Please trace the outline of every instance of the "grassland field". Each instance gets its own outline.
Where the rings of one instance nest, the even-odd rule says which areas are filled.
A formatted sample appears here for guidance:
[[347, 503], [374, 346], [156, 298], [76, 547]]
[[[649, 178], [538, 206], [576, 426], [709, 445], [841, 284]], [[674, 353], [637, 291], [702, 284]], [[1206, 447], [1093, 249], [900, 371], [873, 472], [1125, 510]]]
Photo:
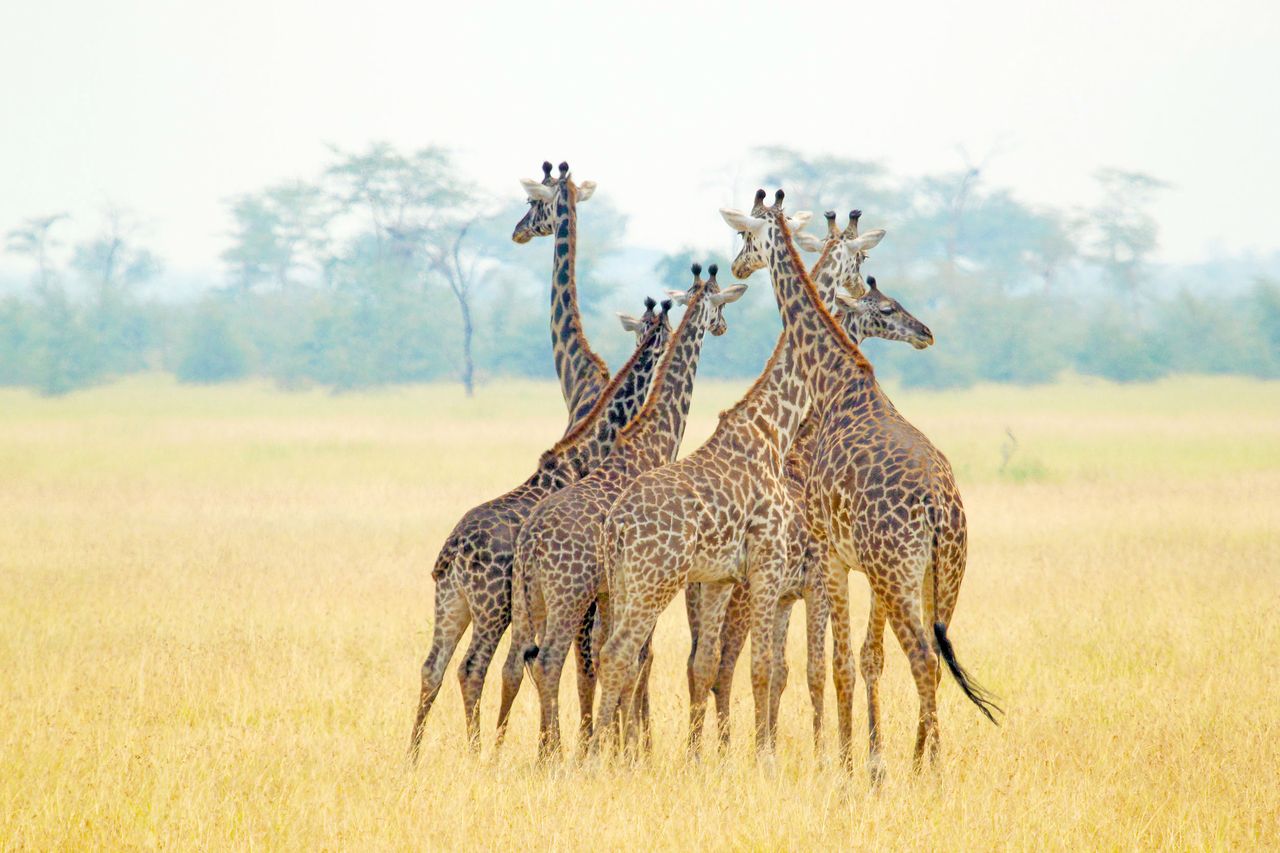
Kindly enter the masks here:
[[[685, 759], [687, 633], [678, 601], [659, 623], [654, 674], [655, 755], [645, 763], [544, 767], [535, 763], [536, 694], [526, 680], [501, 761], [491, 755], [501, 659], [491, 668], [483, 705], [484, 753], [476, 759], [464, 747], [461, 701], [452, 669], [425, 732], [423, 765], [411, 771], [404, 756], [432, 621], [430, 568], [443, 537], [465, 509], [520, 482], [564, 427], [555, 384], [493, 382], [468, 401], [456, 387], [423, 387], [336, 396], [244, 384], [197, 389], [146, 376], [55, 400], [0, 389], [0, 847], [18, 849], [828, 849], [1277, 849], [1280, 832], [1280, 384], [1195, 376], [1130, 387], [1074, 378], [1041, 388], [984, 387], [945, 393], [889, 389], [897, 405], [952, 458], [970, 516], [971, 560], [951, 633], [962, 661], [1004, 700], [1004, 724], [990, 726], [946, 678], [939, 689], [943, 761], [921, 777], [909, 769], [917, 703], [903, 654], [888, 637], [883, 693], [888, 780], [878, 790], [834, 762], [834, 692], [828, 681], [826, 753], [813, 756], [803, 678], [803, 619], [793, 619], [776, 771], [763, 773], [750, 753], [751, 694], [740, 662], [731, 752], [693, 764]], [[699, 382], [684, 451], [695, 449], [747, 383]], [[866, 625], [866, 583], [852, 577], [855, 635]], [[858, 679], [854, 745], [865, 755], [865, 708]], [[562, 687], [566, 732], [576, 731], [571, 672]]]

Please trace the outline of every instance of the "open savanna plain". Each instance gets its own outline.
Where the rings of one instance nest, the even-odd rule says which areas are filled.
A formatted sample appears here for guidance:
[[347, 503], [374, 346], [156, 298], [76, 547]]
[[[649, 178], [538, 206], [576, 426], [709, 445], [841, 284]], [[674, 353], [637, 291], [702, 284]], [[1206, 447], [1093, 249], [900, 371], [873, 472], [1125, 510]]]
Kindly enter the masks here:
[[[943, 758], [935, 772], [910, 772], [917, 702], [904, 657], [888, 636], [883, 694], [889, 778], [873, 791], [860, 762], [866, 748], [862, 680], [855, 695], [857, 768], [849, 775], [834, 762], [834, 689], [822, 757], [811, 750], [800, 613], [792, 619], [790, 686], [782, 702], [778, 763], [770, 772], [752, 759], [745, 656], [739, 667], [731, 751], [693, 763], [685, 758], [687, 633], [679, 600], [666, 612], [656, 635], [654, 756], [641, 763], [535, 764], [536, 695], [527, 679], [501, 759], [492, 752], [502, 646], [483, 701], [484, 752], [475, 758], [465, 749], [460, 695], [451, 673], [428, 723], [420, 768], [406, 767], [405, 752], [432, 621], [431, 565], [443, 538], [463, 510], [520, 482], [563, 428], [563, 409], [553, 383], [488, 383], [469, 401], [450, 386], [331, 396], [251, 384], [191, 389], [151, 376], [54, 400], [0, 390], [0, 846], [8, 848], [642, 848], [1276, 848], [1280, 841], [1280, 384], [1191, 377], [1131, 387], [1070, 378], [1053, 387], [891, 392], [900, 408], [952, 458], [970, 517], [971, 560], [951, 633], [961, 660], [998, 695], [1007, 712], [999, 728], [986, 722], [945, 676], [939, 692]], [[684, 450], [695, 448], [747, 383], [699, 382]], [[857, 644], [866, 618], [866, 582], [851, 577]], [[572, 672], [562, 686], [566, 732], [577, 731]]]

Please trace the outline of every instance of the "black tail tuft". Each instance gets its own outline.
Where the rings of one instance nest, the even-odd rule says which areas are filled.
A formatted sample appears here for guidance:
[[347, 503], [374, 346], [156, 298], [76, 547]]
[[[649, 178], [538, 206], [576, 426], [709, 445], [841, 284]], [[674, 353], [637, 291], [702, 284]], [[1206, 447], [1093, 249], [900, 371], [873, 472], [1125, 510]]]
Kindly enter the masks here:
[[523, 651], [523, 661], [527, 664], [536, 659], [539, 653], [539, 647], [536, 645], [532, 645]]
[[937, 650], [960, 687], [965, 694], [993, 724], [999, 724], [992, 712], [1005, 713], [993, 700], [995, 696], [976, 682], [959, 663], [947, 634], [946, 625], [940, 621], [934, 623], [934, 633], [937, 646]]

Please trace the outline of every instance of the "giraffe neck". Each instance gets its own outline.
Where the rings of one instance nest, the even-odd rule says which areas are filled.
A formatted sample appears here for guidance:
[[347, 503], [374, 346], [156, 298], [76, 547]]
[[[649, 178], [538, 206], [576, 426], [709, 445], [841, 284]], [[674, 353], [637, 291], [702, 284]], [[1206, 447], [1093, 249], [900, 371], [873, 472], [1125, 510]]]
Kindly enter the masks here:
[[849, 389], [851, 384], [874, 383], [873, 371], [869, 363], [832, 317], [812, 281], [802, 266], [786, 224], [780, 213], [770, 216], [766, 256], [787, 339], [794, 351], [796, 364], [816, 408], [825, 409], [837, 395]]
[[809, 275], [824, 305], [829, 307], [836, 305], [836, 298], [840, 282], [851, 272], [848, 252], [840, 245], [838, 240], [828, 240], [820, 257], [810, 271]]
[[563, 459], [579, 478], [596, 467], [612, 452], [623, 429], [635, 419], [648, 397], [654, 376], [670, 335], [664, 322], [652, 329], [603, 392], [590, 412], [550, 452]]
[[703, 341], [711, 320], [713, 309], [705, 300], [705, 290], [699, 289], [689, 301], [681, 322], [672, 336], [670, 346], [652, 383], [649, 399], [633, 423], [624, 431], [622, 440], [633, 457], [643, 460], [648, 467], [667, 464], [675, 460], [681, 443], [691, 402], [693, 386]]
[[555, 366], [564, 398], [574, 422], [579, 421], [595, 402], [594, 398], [608, 381], [608, 369], [604, 362], [590, 347], [582, 327], [576, 289], [576, 195], [566, 179], [556, 192], [553, 226], [554, 234], [554, 250], [551, 295], [550, 327]]
[[[740, 423], [751, 424], [773, 445], [779, 456], [787, 453], [810, 410], [811, 398], [803, 377], [798, 369], [790, 342], [784, 328], [763, 371], [741, 401], [723, 416], [716, 432]], [[833, 250], [833, 244], [830, 240], [809, 274], [815, 283], [824, 282], [819, 287], [825, 298], [828, 290], [833, 301], [840, 273], [840, 262]]]

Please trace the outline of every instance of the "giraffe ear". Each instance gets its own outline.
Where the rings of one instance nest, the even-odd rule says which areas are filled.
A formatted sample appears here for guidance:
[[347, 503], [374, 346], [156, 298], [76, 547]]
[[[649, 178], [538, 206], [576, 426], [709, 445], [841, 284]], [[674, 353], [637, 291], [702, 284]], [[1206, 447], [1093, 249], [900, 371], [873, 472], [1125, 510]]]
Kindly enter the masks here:
[[737, 301], [743, 295], [747, 289], [747, 284], [735, 284], [725, 288], [718, 293], [711, 294], [709, 298], [712, 304], [718, 307], [727, 304]]
[[855, 251], [864, 252], [878, 245], [886, 234], [885, 229], [876, 229], [863, 234], [851, 241], [851, 248]]
[[788, 228], [794, 232], [799, 231], [806, 227], [812, 217], [811, 211], [798, 211], [792, 216], [787, 218]]
[[521, 179], [521, 184], [528, 196], [530, 200], [545, 202], [551, 201], [554, 196], [554, 194], [551, 188], [531, 179]]
[[736, 232], [747, 232], [758, 236], [767, 224], [767, 219], [753, 217], [733, 209], [721, 208], [720, 213], [725, 222]]
[[687, 291], [673, 290], [666, 290], [667, 296], [677, 304], [680, 305], [687, 305], [689, 298], [689, 294]]
[[623, 329], [630, 332], [638, 332], [643, 326], [642, 321], [634, 316], [621, 312], [616, 312]]
[[595, 191], [597, 186], [594, 181], [583, 181], [578, 187], [576, 201], [581, 202], [590, 199]]
[[824, 241], [811, 234], [802, 232], [793, 235], [794, 241], [800, 248], [808, 252], [820, 252], [824, 247]]

